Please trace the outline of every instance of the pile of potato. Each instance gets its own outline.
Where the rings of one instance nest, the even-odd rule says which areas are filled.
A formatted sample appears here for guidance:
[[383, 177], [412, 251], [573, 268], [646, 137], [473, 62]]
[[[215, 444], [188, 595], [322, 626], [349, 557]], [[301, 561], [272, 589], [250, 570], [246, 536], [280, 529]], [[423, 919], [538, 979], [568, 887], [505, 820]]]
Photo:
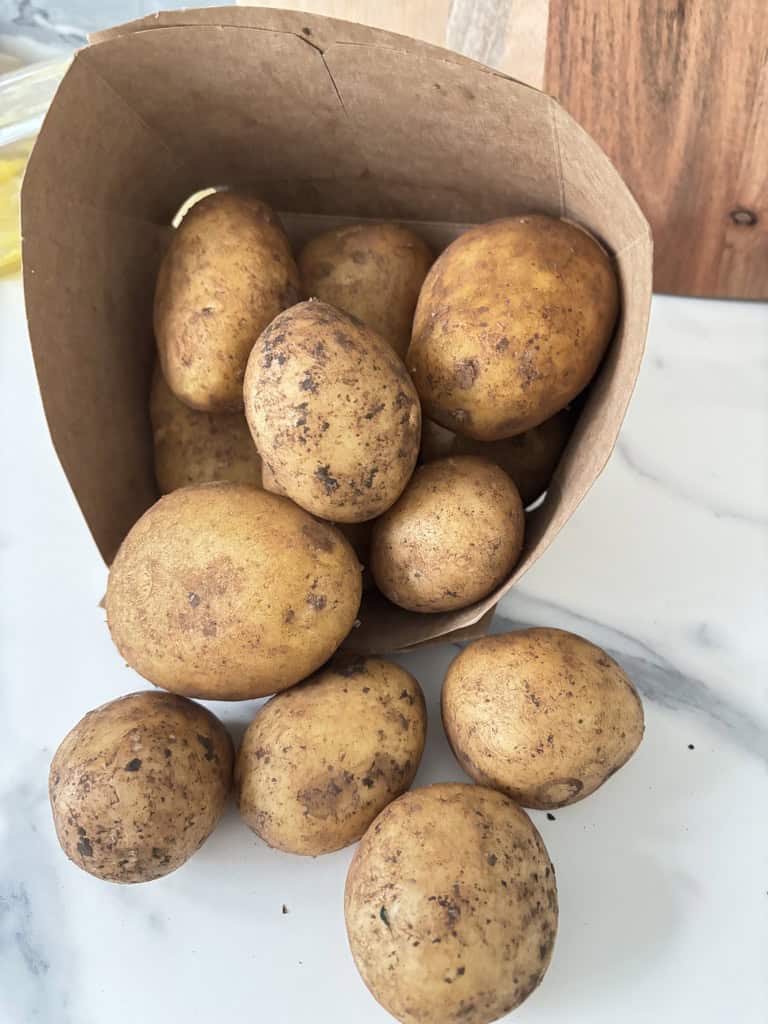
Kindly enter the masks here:
[[[363, 589], [373, 585], [399, 607], [426, 614], [456, 610], [484, 598], [509, 576], [524, 548], [525, 508], [545, 491], [575, 423], [574, 401], [588, 384], [609, 344], [618, 310], [618, 285], [608, 253], [585, 231], [573, 223], [531, 214], [467, 230], [437, 258], [411, 230], [393, 223], [335, 228], [308, 242], [296, 261], [277, 215], [250, 195], [224, 191], [194, 204], [177, 230], [160, 270], [154, 303], [158, 359], [149, 399], [160, 500], [130, 529], [110, 569], [105, 609], [112, 638], [127, 664], [161, 690], [137, 692], [93, 710], [63, 739], [50, 768], [50, 795], [58, 841], [73, 862], [99, 878], [122, 883], [155, 880], [180, 866], [211, 834], [234, 786], [242, 820], [271, 847], [312, 857], [361, 841], [350, 866], [344, 901], [349, 943], [362, 978], [377, 1000], [402, 1022], [485, 1024], [517, 1006], [539, 983], [552, 955], [558, 912], [554, 870], [539, 834], [521, 807], [557, 808], [591, 794], [632, 755], [643, 734], [643, 712], [635, 690], [616, 662], [586, 640], [555, 629], [533, 629], [481, 639], [462, 650], [447, 672], [442, 693], [443, 726], [456, 757], [476, 785], [440, 784], [408, 792], [420, 765], [428, 722], [419, 682], [393, 662], [338, 651], [357, 623]], [[220, 720], [190, 699], [238, 700], [267, 696], [236, 752]]]

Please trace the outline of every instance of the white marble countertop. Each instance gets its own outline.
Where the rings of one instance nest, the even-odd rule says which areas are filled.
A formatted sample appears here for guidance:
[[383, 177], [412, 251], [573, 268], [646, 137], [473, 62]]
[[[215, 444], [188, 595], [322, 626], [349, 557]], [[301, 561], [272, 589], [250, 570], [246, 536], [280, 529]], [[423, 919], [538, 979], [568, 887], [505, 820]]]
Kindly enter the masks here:
[[[768, 613], [768, 306], [660, 298], [655, 298], [647, 358], [617, 452], [571, 523], [505, 603], [494, 628], [529, 622], [570, 628], [605, 646], [631, 674], [646, 700], [647, 735], [636, 757], [596, 795], [554, 816], [533, 812], [557, 868], [562, 917], [553, 963], [540, 989], [512, 1017], [521, 1024], [682, 1024], [763, 1024], [768, 1018]], [[341, 895], [350, 850], [310, 861], [270, 851], [241, 823], [233, 810], [198, 854], [178, 872], [146, 886], [122, 887], [99, 882], [68, 863], [56, 844], [46, 793], [48, 761], [61, 738], [86, 710], [145, 684], [123, 664], [111, 645], [98, 604], [106, 576], [49, 442], [27, 343], [20, 281], [0, 281], [2, 404], [0, 560], [2, 676], [0, 690], [0, 1024], [146, 1024], [232, 1022], [384, 1022], [390, 1019], [367, 994], [346, 951]], [[454, 651], [450, 645], [403, 658], [428, 692], [432, 728], [417, 783], [462, 777], [447, 748], [436, 711], [441, 677]], [[249, 704], [215, 708], [237, 735], [254, 710]]]

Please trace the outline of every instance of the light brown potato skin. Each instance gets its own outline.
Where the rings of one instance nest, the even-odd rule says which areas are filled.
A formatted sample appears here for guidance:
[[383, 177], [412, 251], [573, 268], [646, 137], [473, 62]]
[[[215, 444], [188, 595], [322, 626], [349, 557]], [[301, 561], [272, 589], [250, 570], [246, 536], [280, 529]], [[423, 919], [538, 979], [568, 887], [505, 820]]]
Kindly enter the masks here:
[[536, 426], [566, 406], [591, 380], [610, 341], [618, 312], [618, 284], [611, 258], [587, 232], [566, 221], [536, 215], [499, 220], [469, 230], [450, 245], [436, 261], [425, 280], [415, 314], [412, 338], [406, 361], [422, 401], [424, 415], [465, 436], [486, 442], [510, 437]]
[[251, 829], [271, 846], [287, 852], [315, 856], [337, 850], [358, 840], [381, 810], [412, 784], [424, 749], [427, 713], [418, 681], [396, 664], [375, 658], [344, 655], [310, 679], [271, 699], [258, 713], [245, 734], [237, 759], [236, 780], [240, 813]]
[[423, 420], [421, 460], [424, 464], [449, 455], [475, 455], [488, 458], [503, 469], [515, 482], [525, 507], [546, 491], [573, 429], [575, 414], [570, 410], [563, 410], [538, 426], [513, 437], [490, 442], [483, 442], [464, 437], [428, 420]]
[[527, 815], [504, 795], [484, 787], [443, 783], [405, 793], [379, 815], [360, 843], [350, 866], [345, 890], [345, 912], [348, 940], [357, 968], [374, 998], [403, 1024], [488, 1024], [518, 1006], [539, 984], [549, 964], [556, 934], [558, 913], [555, 874], [543, 842]]
[[153, 431], [155, 473], [160, 493], [165, 494], [181, 487], [216, 481], [225, 481], [262, 486], [262, 464], [254, 444], [243, 413], [207, 413], [192, 409], [175, 397], [166, 383], [158, 366], [154, 372], [150, 400], [150, 415]]
[[413, 384], [401, 360], [381, 337], [357, 320], [318, 300], [296, 305], [276, 318], [257, 340], [249, 359], [244, 388], [246, 414], [252, 435], [277, 487], [310, 513], [335, 522], [362, 522], [378, 516], [398, 499], [410, 477], [418, 455], [421, 427], [420, 405]]
[[555, 629], [537, 628], [483, 638], [469, 645], [451, 664], [445, 679], [442, 695], [442, 711], [445, 730], [456, 757], [466, 772], [477, 781], [501, 790], [526, 807], [545, 809], [562, 807], [590, 795], [630, 758], [642, 739], [644, 728], [643, 708], [638, 694], [620, 666], [600, 648], [573, 634]]
[[[354, 523], [332, 523], [349, 541], [363, 569], [362, 580], [363, 592], [368, 590], [374, 585], [369, 569], [372, 532], [374, 520], [369, 520], [364, 522]], [[262, 485], [266, 491], [277, 494], [284, 494], [268, 465], [262, 463]]]
[[88, 713], [66, 736], [55, 753], [49, 773], [49, 794], [57, 836], [64, 852], [79, 867], [100, 879], [123, 883], [143, 882], [162, 877], [182, 865], [210, 835], [223, 811], [232, 784], [233, 746], [225, 728], [210, 711], [184, 698], [166, 693], [143, 691], [114, 700]]
[[242, 384], [248, 356], [258, 335], [277, 314], [299, 300], [299, 278], [288, 240], [276, 215], [266, 204], [247, 195], [220, 191], [201, 200], [190, 209], [176, 231], [161, 266], [155, 292], [154, 327], [163, 374], [173, 393], [190, 407], [209, 412], [236, 412], [243, 409]]
[[426, 243], [410, 229], [393, 223], [351, 225], [330, 230], [308, 242], [300, 254], [298, 262], [303, 289], [308, 296], [315, 297], [357, 317], [388, 341], [402, 359], [409, 345], [414, 312], [420, 289], [434, 257]]
[[127, 663], [154, 684], [177, 693], [209, 699], [236, 700], [260, 697], [287, 688], [319, 668], [335, 651], [355, 623], [361, 596], [360, 567], [350, 545], [335, 528], [318, 522], [287, 499], [244, 485], [216, 483], [178, 490], [162, 498], [143, 515], [125, 538], [110, 570], [106, 599], [107, 621], [116, 646]]
[[522, 504], [514, 483], [503, 470], [486, 459], [471, 455], [440, 460], [418, 468], [400, 500], [374, 524], [371, 552], [371, 569], [375, 582], [385, 596], [400, 607], [419, 612], [441, 612], [465, 607], [484, 597], [508, 577], [519, 558], [523, 544], [525, 520]]

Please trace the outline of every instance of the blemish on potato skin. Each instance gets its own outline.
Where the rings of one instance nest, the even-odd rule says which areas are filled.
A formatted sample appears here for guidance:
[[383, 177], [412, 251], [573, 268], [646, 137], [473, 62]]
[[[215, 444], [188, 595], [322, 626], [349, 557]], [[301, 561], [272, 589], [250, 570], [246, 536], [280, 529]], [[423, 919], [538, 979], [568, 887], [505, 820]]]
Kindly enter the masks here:
[[330, 553], [335, 547], [333, 533], [327, 528], [318, 523], [306, 523], [302, 528], [302, 533], [314, 548]]
[[457, 387], [463, 390], [468, 390], [473, 386], [479, 375], [479, 365], [477, 359], [466, 359], [455, 365], [454, 372], [454, 378]]
[[330, 470], [330, 465], [327, 464], [322, 466], [318, 466], [314, 475], [319, 480], [323, 487], [326, 494], [331, 495], [338, 489], [339, 485], [338, 480], [331, 475]]
[[142, 763], [141, 759], [135, 758], [125, 765], [125, 771], [131, 773], [139, 771], [141, 767]]
[[77, 844], [77, 849], [81, 856], [89, 858], [93, 856], [93, 848], [88, 836], [83, 835]]

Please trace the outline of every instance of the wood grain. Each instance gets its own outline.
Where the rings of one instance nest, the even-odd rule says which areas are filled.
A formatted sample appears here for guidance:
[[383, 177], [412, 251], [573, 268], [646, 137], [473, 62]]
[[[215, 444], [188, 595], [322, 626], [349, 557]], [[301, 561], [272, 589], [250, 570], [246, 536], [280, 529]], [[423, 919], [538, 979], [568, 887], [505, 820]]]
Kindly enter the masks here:
[[544, 84], [611, 156], [653, 225], [655, 244], [655, 291], [702, 296], [768, 299], [768, 4], [763, 0], [642, 0], [550, 0]]

